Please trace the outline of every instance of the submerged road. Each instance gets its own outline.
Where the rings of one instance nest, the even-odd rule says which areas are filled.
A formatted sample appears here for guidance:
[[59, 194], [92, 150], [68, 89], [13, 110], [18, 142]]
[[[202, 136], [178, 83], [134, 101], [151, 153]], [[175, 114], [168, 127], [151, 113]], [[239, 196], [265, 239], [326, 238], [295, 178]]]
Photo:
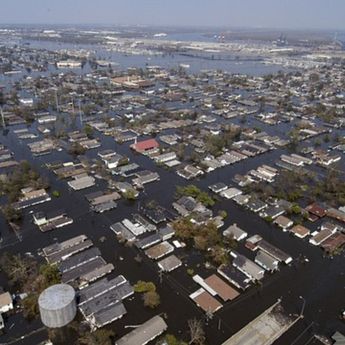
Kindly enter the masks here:
[[[204, 276], [214, 273], [214, 269], [206, 269], [203, 264], [204, 258], [197, 252], [193, 250], [187, 253], [182, 249], [176, 250], [177, 255], [183, 255], [184, 266], [169, 274], [164, 274], [161, 284], [157, 264], [133, 247], [128, 247], [118, 243], [108, 225], [137, 213], [137, 204], [120, 199], [117, 209], [99, 215], [91, 212], [84, 195], [97, 190], [106, 188], [105, 181], [97, 180], [96, 186], [83, 191], [75, 192], [68, 189], [66, 181], [59, 180], [45, 167], [45, 163], [59, 160], [68, 161], [72, 159], [65, 151], [55, 152], [45, 156], [32, 157], [25, 141], [18, 140], [12, 129], [24, 126], [11, 127], [8, 135], [0, 135], [0, 142], [10, 148], [15, 154], [14, 158], [18, 160], [27, 159], [41, 174], [49, 179], [52, 190], [61, 191], [61, 198], [53, 198], [51, 202], [31, 207], [32, 212], [64, 208], [74, 220], [74, 224], [51, 232], [41, 233], [32, 222], [32, 215], [26, 210], [21, 232], [23, 240], [21, 243], [0, 218], [4, 237], [2, 251], [7, 250], [17, 253], [31, 252], [35, 254], [42, 248], [56, 241], [62, 241], [77, 235], [86, 234], [100, 249], [106, 261], [115, 264], [115, 274], [123, 274], [132, 284], [141, 279], [155, 282], [162, 302], [156, 311], [144, 309], [140, 296], [125, 302], [128, 313], [124, 318], [115, 322], [109, 326], [120, 336], [126, 333], [125, 325], [141, 323], [158, 313], [166, 313], [170, 332], [188, 338], [187, 320], [193, 318], [206, 319], [204, 314], [187, 296], [198, 287], [186, 272], [187, 268], [193, 268], [195, 272]], [[338, 317], [345, 302], [344, 288], [345, 282], [344, 253], [332, 258], [324, 257], [321, 249], [310, 245], [306, 240], [301, 240], [283, 232], [273, 225], [266, 222], [256, 215], [229, 200], [220, 199], [214, 209], [215, 213], [222, 208], [229, 213], [224, 226], [236, 223], [250, 235], [259, 234], [269, 242], [291, 255], [295, 259], [290, 266], [282, 266], [280, 271], [266, 276], [261, 286], [254, 286], [242, 294], [234, 302], [227, 302], [205, 325], [206, 335], [212, 345], [221, 344], [274, 303], [278, 298], [283, 297], [282, 303], [288, 313], [298, 314], [301, 306], [300, 295], [306, 298], [305, 317], [274, 343], [278, 345], [286, 345], [297, 341], [295, 345], [304, 344], [297, 338], [311, 322], [315, 322], [314, 326], [306, 332], [306, 336], [310, 336], [309, 331], [330, 334], [337, 329], [345, 333], [344, 323]], [[156, 166], [149, 158], [134, 154], [129, 148], [129, 144], [117, 145], [112, 138], [96, 133], [102, 143], [101, 149], [112, 149], [125, 155], [145, 169], [157, 171], [160, 175], [160, 181], [147, 185], [145, 193], [140, 196], [140, 202], [146, 202], [153, 199], [163, 206], [169, 209], [174, 198], [176, 185], [195, 184], [204, 190], [211, 184], [217, 182], [232, 183], [233, 176], [237, 173], [243, 173], [263, 163], [272, 164], [285, 149], [274, 150], [262, 155], [213, 172], [198, 180], [189, 182], [177, 176], [175, 172]], [[253, 254], [241, 244], [237, 250], [253, 260]], [[17, 334], [27, 334], [27, 327], [13, 329]], [[301, 254], [309, 259], [309, 264], [296, 260]], [[90, 150], [86, 155], [90, 158], [95, 158], [98, 150]], [[143, 259], [141, 263], [136, 262], [134, 258], [139, 254]], [[320, 222], [307, 225], [312, 229], [316, 229]], [[100, 237], [105, 237], [106, 241], [100, 241]]]

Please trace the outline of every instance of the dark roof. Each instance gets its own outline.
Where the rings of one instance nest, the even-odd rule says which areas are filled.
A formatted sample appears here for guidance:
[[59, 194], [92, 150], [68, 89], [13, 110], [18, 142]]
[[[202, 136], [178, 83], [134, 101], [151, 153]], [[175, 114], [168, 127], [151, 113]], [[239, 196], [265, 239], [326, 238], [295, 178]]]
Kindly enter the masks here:
[[216, 192], [222, 189], [227, 188], [227, 185], [225, 183], [221, 182], [214, 184], [209, 186], [209, 190], [210, 189], [215, 192]]
[[166, 221], [166, 216], [164, 210], [160, 208], [151, 209], [147, 208], [144, 208], [143, 211], [144, 215], [150, 219], [150, 220], [156, 224]]
[[101, 327], [115, 320], [120, 318], [127, 313], [126, 309], [123, 304], [123, 303], [119, 302], [117, 303], [109, 306], [96, 313], [93, 315], [95, 323], [98, 327]]
[[28, 200], [20, 201], [13, 203], [13, 207], [17, 209], [20, 209], [32, 206], [39, 203], [46, 201], [48, 201], [49, 197], [48, 194], [37, 197]]
[[194, 198], [185, 196], [182, 196], [181, 198], [176, 201], [176, 203], [182, 206], [187, 210], [189, 211], [193, 211], [197, 204], [196, 200]]
[[101, 212], [99, 213], [110, 210], [117, 207], [117, 203], [116, 202], [111, 200], [91, 207], [96, 212]]
[[161, 241], [160, 235], [158, 233], [154, 233], [139, 240], [134, 244], [140, 249], [144, 249], [152, 245]]
[[284, 208], [279, 206], [278, 207], [274, 206], [271, 206], [265, 210], [265, 214], [270, 217], [276, 217], [281, 214], [286, 212], [285, 211]]
[[115, 288], [120, 285], [124, 284], [127, 280], [121, 275], [118, 276], [110, 280], [106, 278], [101, 279], [94, 283], [93, 283], [79, 291], [79, 295], [78, 302], [80, 304], [82, 304], [98, 296], [99, 296], [108, 291]]
[[82, 276], [102, 267], [105, 265], [105, 261], [100, 257], [97, 257], [80, 265], [70, 270], [63, 273], [61, 279], [63, 283], [72, 283], [78, 279]]
[[93, 247], [73, 256], [59, 264], [58, 267], [61, 272], [64, 272], [69, 270], [73, 268], [98, 256], [101, 256], [101, 253], [98, 248], [94, 247]]
[[290, 260], [291, 258], [288, 254], [276, 247], [268, 242], [264, 240], [262, 240], [258, 243], [258, 247], [262, 250], [278, 260], [279, 261], [286, 262]]
[[258, 210], [266, 206], [266, 203], [265, 203], [259, 199], [254, 199], [256, 200], [251, 199], [247, 204], [247, 207], [254, 210]]
[[249, 278], [243, 273], [233, 266], [231, 265], [221, 266], [217, 271], [220, 274], [236, 286], [241, 289], [244, 290], [249, 287]]
[[173, 235], [175, 234], [175, 230], [170, 226], [167, 225], [166, 227], [162, 228], [159, 229], [159, 234], [161, 237], [170, 236], [168, 235]]
[[90, 239], [85, 240], [85, 241], [77, 243], [71, 247], [65, 248], [57, 252], [53, 252], [52, 254], [46, 256], [47, 259], [49, 263], [53, 264], [65, 260], [69, 257], [90, 247], [94, 244], [93, 243]]
[[105, 194], [104, 193], [103, 191], [97, 191], [95, 192], [86, 194], [85, 196], [86, 198], [89, 202], [96, 198], [101, 196]]
[[88, 316], [94, 313], [100, 312], [102, 310], [121, 301], [121, 300], [134, 293], [132, 286], [127, 282], [113, 289], [86, 302], [79, 307], [82, 312], [84, 316]]
[[132, 232], [121, 223], [119, 222], [112, 224], [110, 227], [111, 230], [115, 232], [116, 235], [120, 235], [121, 236], [128, 241], [131, 241], [135, 239], [135, 237]]

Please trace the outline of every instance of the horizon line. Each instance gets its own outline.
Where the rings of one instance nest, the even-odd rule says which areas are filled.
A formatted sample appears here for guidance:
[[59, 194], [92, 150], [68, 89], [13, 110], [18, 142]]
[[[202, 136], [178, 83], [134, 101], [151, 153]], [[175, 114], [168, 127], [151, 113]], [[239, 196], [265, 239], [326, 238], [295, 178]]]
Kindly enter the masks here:
[[46, 23], [42, 22], [32, 23], [0, 22], [0, 25], [9, 26], [43, 26], [41, 25], [50, 26], [85, 26], [108, 27], [127, 27], [138, 28], [142, 27], [149, 28], [170, 28], [201, 29], [233, 29], [242, 30], [246, 29], [255, 30], [276, 30], [299, 31], [344, 31], [345, 33], [345, 28], [335, 28], [330, 27], [326, 28], [308, 27], [297, 27], [293, 28], [289, 27], [280, 27], [270, 26], [266, 27], [262, 26], [239, 26], [217, 25], [202, 25], [174, 24], [137, 24], [115, 23], [64, 23], [60, 22], [52, 23]]

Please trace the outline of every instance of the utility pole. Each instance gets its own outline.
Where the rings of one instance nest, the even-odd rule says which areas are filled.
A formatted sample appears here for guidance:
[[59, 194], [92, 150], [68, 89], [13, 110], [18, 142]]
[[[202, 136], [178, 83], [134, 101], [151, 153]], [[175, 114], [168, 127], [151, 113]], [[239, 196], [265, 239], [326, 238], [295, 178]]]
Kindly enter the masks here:
[[221, 318], [219, 318], [218, 323], [218, 332], [221, 328]]
[[208, 311], [207, 310], [205, 317], [206, 315], [206, 323], [207, 325], [209, 321], [212, 320], [213, 316], [213, 314], [211, 310], [209, 308]]
[[59, 106], [58, 99], [57, 88], [55, 91], [55, 97], [56, 107], [56, 111], [59, 112]]
[[74, 100], [72, 95], [71, 100], [72, 110], [72, 114], [75, 114], [74, 104]]
[[81, 108], [81, 103], [79, 98], [78, 102], [79, 114], [81, 126], [83, 123], [82, 115]]
[[305, 298], [301, 296], [298, 297], [302, 300], [303, 300], [303, 303], [302, 308], [300, 314], [300, 318], [303, 318], [304, 317], [304, 313], [306, 302]]
[[3, 128], [5, 128], [6, 127], [5, 120], [2, 108], [0, 105], [0, 109], [2, 124]]

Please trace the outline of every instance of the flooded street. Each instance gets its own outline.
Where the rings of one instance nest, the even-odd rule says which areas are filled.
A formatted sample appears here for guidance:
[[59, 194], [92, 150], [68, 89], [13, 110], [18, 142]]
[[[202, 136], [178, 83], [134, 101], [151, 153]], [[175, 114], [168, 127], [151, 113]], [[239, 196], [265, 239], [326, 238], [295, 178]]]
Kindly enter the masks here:
[[[115, 267], [115, 274], [124, 274], [132, 284], [139, 279], [155, 282], [161, 295], [162, 304], [153, 312], [143, 308], [139, 295], [127, 303], [128, 314], [122, 319], [109, 326], [120, 335], [125, 331], [124, 326], [146, 320], [154, 314], [167, 313], [171, 332], [187, 335], [187, 320], [194, 317], [205, 319], [204, 313], [187, 297], [197, 286], [186, 273], [187, 268], [196, 268], [199, 263], [203, 261], [199, 254], [191, 255], [184, 263], [185, 267], [160, 278], [155, 264], [141, 253], [143, 260], [139, 265], [134, 259], [139, 250], [119, 244], [109, 226], [135, 213], [139, 204], [151, 200], [156, 200], [158, 204], [170, 209], [174, 196], [176, 186], [189, 184], [173, 172], [156, 166], [149, 158], [135, 154], [129, 148], [129, 144], [116, 144], [112, 138], [96, 134], [102, 141], [102, 149], [112, 149], [125, 155], [145, 169], [158, 171], [160, 178], [159, 182], [148, 185], [138, 201], [134, 203], [120, 199], [117, 209], [98, 215], [89, 210], [89, 204], [83, 195], [107, 187], [102, 180], [98, 180], [95, 186], [84, 191], [75, 192], [68, 189], [65, 181], [59, 181], [44, 165], [49, 162], [71, 160], [65, 151], [56, 152], [43, 156], [31, 158], [31, 154], [25, 142], [18, 140], [11, 127], [7, 135], [1, 135], [0, 141], [12, 149], [17, 160], [28, 159], [50, 182], [52, 190], [59, 190], [62, 196], [42, 205], [32, 207], [31, 211], [58, 209], [66, 209], [75, 222], [71, 225], [48, 233], [41, 233], [32, 222], [32, 215], [26, 212], [21, 232], [22, 241], [19, 241], [3, 220], [1, 228], [3, 236], [2, 251], [17, 253], [31, 252], [35, 255], [43, 247], [57, 241], [62, 241], [80, 234], [85, 234], [98, 246], [107, 262], [113, 263]], [[332, 258], [324, 257], [320, 248], [312, 246], [305, 240], [301, 240], [279, 230], [276, 226], [269, 224], [256, 215], [240, 207], [230, 200], [221, 199], [215, 209], [225, 209], [228, 213], [225, 226], [235, 222], [251, 235], [258, 234], [271, 243], [291, 255], [295, 259], [291, 265], [282, 267], [281, 271], [265, 278], [262, 285], [250, 289], [233, 302], [228, 302], [212, 319], [207, 321], [207, 336], [211, 344], [219, 344], [250, 321], [279, 298], [283, 299], [283, 304], [290, 313], [299, 313], [302, 307], [301, 295], [306, 300], [305, 319], [300, 322], [275, 343], [279, 345], [290, 344], [313, 321], [313, 329], [322, 332], [331, 332], [335, 329], [345, 330], [344, 324], [339, 318], [340, 312], [339, 305], [345, 305], [345, 297], [344, 293], [345, 279], [344, 253]], [[279, 149], [231, 166], [220, 169], [193, 183], [206, 190], [208, 185], [218, 182], [231, 183], [233, 176], [237, 173], [242, 173], [264, 162], [274, 162], [281, 153]], [[240, 244], [238, 251], [253, 259], [252, 253]], [[310, 263], [299, 262], [300, 255], [307, 257]], [[90, 158], [95, 156], [96, 150], [91, 150], [86, 153]], [[319, 223], [311, 225], [316, 229]], [[104, 242], [99, 240], [103, 237], [107, 238]], [[198, 266], [199, 271], [206, 270]]]
[[[47, 163], [78, 161], [64, 149], [40, 156], [33, 156], [27, 144], [36, 140], [20, 140], [13, 130], [26, 128], [26, 125], [13, 125], [0, 132], [0, 143], [12, 151], [16, 161], [27, 160], [44, 177], [49, 181], [49, 192], [58, 191], [61, 197], [52, 197], [51, 201], [25, 209], [21, 230], [17, 233], [10, 229], [1, 213], [0, 218], [1, 237], [0, 252], [21, 253], [30, 253], [43, 263], [45, 259], [38, 255], [45, 246], [84, 234], [99, 248], [106, 262], [113, 264], [115, 268], [110, 276], [124, 275], [132, 285], [141, 280], [154, 282], [161, 297], [161, 304], [154, 310], [144, 308], [140, 293], [126, 299], [127, 315], [105, 327], [113, 330], [119, 338], [128, 332], [128, 327], [142, 323], [155, 315], [164, 315], [169, 325], [169, 333], [188, 339], [188, 320], [196, 318], [204, 322], [207, 341], [211, 345], [219, 345], [256, 317], [280, 298], [288, 314], [301, 314], [305, 300], [304, 318], [298, 322], [274, 344], [279, 345], [305, 345], [314, 333], [330, 335], [337, 330], [345, 333], [345, 324], [341, 317], [341, 306], [345, 307], [345, 277], [344, 252], [333, 257], [325, 256], [322, 249], [279, 229], [254, 213], [230, 200], [216, 196], [217, 202], [212, 209], [214, 214], [223, 209], [228, 213], [223, 230], [234, 222], [250, 236], [257, 234], [292, 257], [293, 261], [288, 265], [281, 265], [278, 273], [266, 273], [262, 283], [252, 286], [233, 301], [229, 301], [210, 318], [188, 296], [200, 287], [187, 273], [187, 269], [192, 269], [204, 276], [217, 272], [215, 267], [206, 268], [204, 255], [193, 249], [175, 249], [175, 254], [182, 257], [183, 266], [170, 273], [160, 273], [156, 262], [147, 257], [133, 245], [119, 243], [109, 226], [139, 212], [140, 207], [152, 200], [172, 212], [172, 203], [175, 199], [176, 187], [194, 184], [202, 190], [207, 192], [210, 185], [220, 182], [231, 185], [236, 174], [245, 174], [263, 164], [274, 166], [281, 155], [288, 152], [287, 147], [278, 148], [211, 172], [195, 180], [188, 181], [177, 175], [175, 170], [160, 166], [146, 156], [135, 153], [130, 147], [131, 142], [117, 144], [112, 136], [106, 136], [97, 131], [93, 134], [101, 143], [100, 148], [88, 150], [85, 155], [88, 159], [97, 159], [99, 150], [110, 149], [128, 158], [131, 163], [136, 163], [144, 170], [157, 171], [161, 180], [147, 185], [136, 201], [118, 200], [116, 209], [99, 214], [92, 211], [85, 195], [108, 188], [105, 180], [97, 178], [95, 186], [79, 191], [74, 191], [68, 187], [66, 180], [59, 179], [46, 167]], [[176, 67], [180, 64], [190, 64], [189, 73], [197, 73], [204, 69], [221, 69], [229, 72], [259, 76], [277, 72], [282, 68], [278, 65], [265, 65], [257, 61], [211, 61], [174, 54], [163, 56], [132, 56], [106, 51], [103, 47], [82, 45], [77, 48], [93, 49], [97, 57], [118, 63], [115, 69], [120, 70], [135, 66], [143, 68], [149, 65], [159, 65], [166, 68]], [[46, 338], [46, 331], [38, 319], [28, 323], [18, 314], [9, 317], [7, 324], [11, 325], [12, 331], [0, 336], [0, 343], [32, 345]], [[32, 214], [38, 211], [46, 212], [64, 209], [74, 221], [71, 225], [44, 233], [33, 223]], [[261, 122], [251, 114], [246, 119], [248, 127], [258, 126], [267, 133], [287, 140], [290, 127], [298, 122], [295, 117], [291, 122], [272, 126]], [[29, 41], [31, 47], [52, 50], [77, 47], [76, 45], [51, 42]], [[255, 254], [247, 248], [240, 242], [236, 251], [254, 261]], [[23, 76], [0, 76], [0, 83], [6, 85], [13, 84]], [[240, 124], [239, 118], [226, 120], [218, 116], [217, 123]], [[306, 223], [311, 232], [316, 231], [324, 219], [320, 219], [314, 223]], [[325, 174], [325, 169], [313, 165], [311, 169], [321, 176]], [[30, 131], [42, 137], [35, 123], [28, 127]], [[7, 291], [8, 286], [4, 276], [0, 273], [0, 284]], [[53, 65], [48, 72], [42, 72], [42, 76], [60, 72]], [[84, 75], [92, 71], [87, 64], [83, 69], [76, 72]], [[342, 138], [345, 134], [344, 129], [331, 129]], [[344, 172], [345, 163], [343, 158], [338, 167]], [[305, 147], [312, 144], [314, 139], [301, 143]], [[319, 147], [327, 149], [327, 142], [322, 142]], [[170, 134], [170, 130], [163, 130], [160, 134]], [[72, 344], [68, 338], [61, 344]], [[5, 204], [6, 198], [1, 197], [0, 203]], [[115, 182], [121, 179], [117, 176], [113, 176]], [[34, 72], [32, 76], [39, 76], [40, 72]], [[81, 128], [77, 118], [77, 129]], [[31, 334], [23, 339], [18, 338]]]

